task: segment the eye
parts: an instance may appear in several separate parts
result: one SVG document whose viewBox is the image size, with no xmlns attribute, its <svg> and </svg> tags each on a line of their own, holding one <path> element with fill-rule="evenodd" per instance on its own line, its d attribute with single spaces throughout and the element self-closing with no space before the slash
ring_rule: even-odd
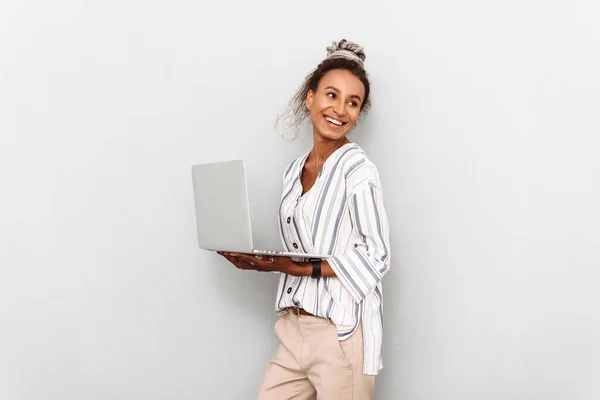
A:
<svg viewBox="0 0 600 400">
<path fill-rule="evenodd" d="M 349 104 L 353 107 L 358 107 L 358 103 L 354 101 L 350 101 Z"/>
<path fill-rule="evenodd" d="M 333 99 L 337 98 L 336 97 L 336 94 L 332 92 L 328 92 L 330 93 L 327 93 L 327 96 Z"/>
</svg>

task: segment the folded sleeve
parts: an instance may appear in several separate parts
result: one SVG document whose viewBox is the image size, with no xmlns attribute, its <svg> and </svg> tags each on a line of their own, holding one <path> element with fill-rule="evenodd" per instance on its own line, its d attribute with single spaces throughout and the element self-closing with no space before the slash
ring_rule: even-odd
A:
<svg viewBox="0 0 600 400">
<path fill-rule="evenodd" d="M 364 185 L 349 196 L 348 205 L 354 236 L 359 238 L 352 248 L 345 253 L 328 258 L 328 262 L 345 288 L 349 291 L 356 303 L 360 303 L 367 295 L 373 291 L 389 269 L 390 262 L 389 225 L 382 198 L 381 189 L 370 183 Z"/>
</svg>

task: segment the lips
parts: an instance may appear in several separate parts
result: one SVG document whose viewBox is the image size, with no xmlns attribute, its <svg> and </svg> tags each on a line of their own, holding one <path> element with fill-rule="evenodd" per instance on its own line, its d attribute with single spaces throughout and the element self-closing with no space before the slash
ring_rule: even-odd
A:
<svg viewBox="0 0 600 400">
<path fill-rule="evenodd" d="M 339 128 L 346 124 L 346 122 L 340 120 L 329 116 L 324 116 L 324 118 L 327 124 L 328 125 L 333 128 Z"/>
</svg>

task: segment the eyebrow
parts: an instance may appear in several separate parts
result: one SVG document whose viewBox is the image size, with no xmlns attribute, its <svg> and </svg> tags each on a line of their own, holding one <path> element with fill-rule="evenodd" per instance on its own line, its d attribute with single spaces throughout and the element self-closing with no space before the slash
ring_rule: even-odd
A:
<svg viewBox="0 0 600 400">
<path fill-rule="evenodd" d="M 333 86 L 329 86 L 325 88 L 325 90 L 330 89 L 338 93 L 340 93 L 340 90 Z M 356 98 L 360 101 L 362 101 L 360 96 L 356 95 L 351 95 L 350 98 Z"/>
</svg>

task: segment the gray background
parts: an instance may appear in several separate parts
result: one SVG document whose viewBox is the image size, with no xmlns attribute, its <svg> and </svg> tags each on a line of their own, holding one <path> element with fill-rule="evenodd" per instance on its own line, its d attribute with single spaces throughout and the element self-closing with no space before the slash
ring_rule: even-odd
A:
<svg viewBox="0 0 600 400">
<path fill-rule="evenodd" d="M 379 168 L 392 229 L 393 267 L 384 280 L 386 324 L 384 370 L 377 379 L 377 400 L 600 399 L 599 227 L 600 223 L 600 116 L 600 5 L 598 1 L 351 1 L 140 1 L 23 0 L 1 3 L 0 15 L 0 398 L 4 400 L 137 399 L 252 399 L 277 342 L 272 330 L 276 275 L 237 271 L 218 257 L 196 247 L 190 164 L 246 158 L 257 244 L 262 247 L 278 245 L 276 214 L 284 165 L 311 147 L 309 131 L 296 142 L 281 141 L 271 130 L 275 114 L 320 59 L 330 41 L 344 37 L 365 45 L 373 87 L 373 111 L 351 138 L 363 146 Z"/>
</svg>

